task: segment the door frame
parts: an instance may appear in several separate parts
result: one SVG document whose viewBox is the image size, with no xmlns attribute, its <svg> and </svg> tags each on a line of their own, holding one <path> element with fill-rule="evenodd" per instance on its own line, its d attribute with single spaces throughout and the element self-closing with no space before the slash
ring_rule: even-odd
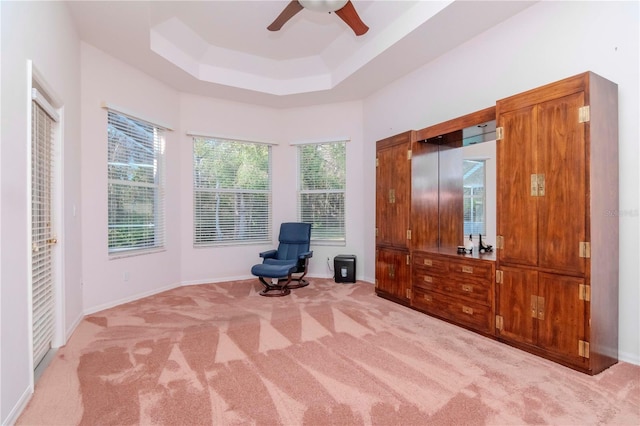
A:
<svg viewBox="0 0 640 426">
<path fill-rule="evenodd" d="M 64 289 L 63 285 L 64 269 L 64 246 L 63 195 L 63 149 L 64 107 L 60 97 L 34 65 L 31 60 L 27 60 L 27 150 L 27 183 L 26 188 L 27 194 L 27 214 L 28 218 L 27 231 L 27 261 L 28 267 L 27 276 L 28 338 L 29 346 L 28 351 L 29 361 L 32 367 L 30 371 L 30 387 L 33 392 L 36 378 L 33 354 L 33 313 L 32 272 L 33 268 L 31 248 L 32 234 L 32 210 L 31 206 L 32 194 L 32 169 L 31 165 L 32 153 L 31 147 L 32 139 L 32 90 L 35 82 L 47 95 L 59 115 L 59 120 L 55 129 L 53 142 L 52 205 L 52 228 L 58 240 L 52 249 L 53 287 L 54 300 L 53 307 L 54 311 L 53 315 L 54 319 L 53 335 L 51 345 L 53 350 L 63 345 L 66 340 L 64 309 Z M 43 362 L 50 357 L 46 355 Z"/>
</svg>

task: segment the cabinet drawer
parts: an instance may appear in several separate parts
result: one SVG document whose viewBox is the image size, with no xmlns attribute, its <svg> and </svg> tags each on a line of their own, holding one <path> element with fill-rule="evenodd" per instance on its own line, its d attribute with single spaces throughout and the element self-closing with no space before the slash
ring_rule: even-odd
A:
<svg viewBox="0 0 640 426">
<path fill-rule="evenodd" d="M 492 265 L 485 262 L 475 262 L 471 261 L 463 262 L 454 262 L 448 262 L 448 271 L 454 276 L 463 279 L 469 279 L 490 280 L 492 275 Z"/>
<path fill-rule="evenodd" d="M 445 294 L 449 294 L 455 297 L 459 297 L 463 299 L 488 306 L 491 306 L 491 287 L 489 282 L 477 280 L 470 280 L 450 279 L 445 288 Z"/>
<path fill-rule="evenodd" d="M 412 275 L 412 284 L 414 288 L 419 288 L 431 292 L 437 292 L 454 297 L 458 297 L 469 301 L 487 305 L 491 305 L 491 286 L 489 280 L 468 279 L 452 278 L 451 276 L 439 274 L 424 268 L 415 268 Z"/>
<path fill-rule="evenodd" d="M 431 292 L 416 288 L 414 292 L 412 300 L 412 306 L 427 313 L 444 318 L 482 332 L 491 332 L 491 309 L 490 307 L 450 297 L 441 293 Z"/>
<path fill-rule="evenodd" d="M 427 252 L 413 252 L 413 265 L 417 267 L 421 267 L 425 269 L 425 270 L 442 272 L 443 273 L 447 271 L 447 263 L 442 258 Z"/>
<path fill-rule="evenodd" d="M 439 271 L 428 268 L 415 266 L 412 272 L 412 285 L 415 287 L 419 287 L 431 291 L 443 291 L 445 284 L 447 280 L 446 275 L 442 275 Z"/>
</svg>

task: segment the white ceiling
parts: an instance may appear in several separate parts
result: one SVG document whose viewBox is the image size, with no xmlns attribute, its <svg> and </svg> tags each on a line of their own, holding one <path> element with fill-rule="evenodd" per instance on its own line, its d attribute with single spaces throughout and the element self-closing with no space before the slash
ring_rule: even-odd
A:
<svg viewBox="0 0 640 426">
<path fill-rule="evenodd" d="M 283 108 L 362 99 L 398 78 L 416 69 L 531 5 L 535 1 L 403 1 L 397 0 L 353 1 L 355 8 L 370 30 L 359 38 L 337 15 L 303 9 L 275 33 L 266 29 L 290 1 L 70 1 L 68 6 L 76 23 L 81 39 L 180 91 L 248 103 Z"/>
</svg>

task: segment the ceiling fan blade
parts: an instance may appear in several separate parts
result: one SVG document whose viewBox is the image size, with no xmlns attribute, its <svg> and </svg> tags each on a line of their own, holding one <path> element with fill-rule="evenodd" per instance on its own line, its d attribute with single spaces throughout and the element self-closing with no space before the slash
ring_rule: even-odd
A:
<svg viewBox="0 0 640 426">
<path fill-rule="evenodd" d="M 281 29 L 284 24 L 300 11 L 304 8 L 297 0 L 292 0 L 284 9 L 276 19 L 267 28 L 268 30 L 273 31 L 277 31 Z"/>
<path fill-rule="evenodd" d="M 335 12 L 355 33 L 358 36 L 365 34 L 368 31 L 369 27 L 362 21 L 354 7 L 352 2 L 349 0 L 345 6 Z"/>
</svg>

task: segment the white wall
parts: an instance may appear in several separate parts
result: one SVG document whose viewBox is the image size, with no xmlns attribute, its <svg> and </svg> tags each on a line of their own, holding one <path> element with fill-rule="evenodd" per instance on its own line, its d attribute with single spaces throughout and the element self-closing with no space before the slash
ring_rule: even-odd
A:
<svg viewBox="0 0 640 426">
<path fill-rule="evenodd" d="M 375 170 L 372 160 L 375 156 L 375 141 L 411 129 L 419 129 L 493 105 L 499 99 L 586 71 L 592 71 L 619 84 L 619 138 L 620 206 L 610 207 L 620 211 L 620 271 L 619 352 L 620 358 L 640 365 L 640 292 L 637 242 L 639 238 L 638 187 L 640 183 L 638 171 L 639 63 L 639 2 L 541 2 L 379 91 L 364 101 L 366 151 L 365 188 L 367 211 L 373 211 L 375 204 Z M 365 257 L 374 258 L 375 237 L 370 232 Z M 367 217 L 367 229 L 373 229 L 375 218 L 370 213 Z M 367 264 L 366 276 L 374 275 L 373 264 Z"/>
<path fill-rule="evenodd" d="M 0 348 L 1 367 L 0 420 L 3 424 L 14 417 L 26 401 L 31 391 L 31 372 L 28 314 L 30 304 L 27 286 L 30 281 L 30 244 L 28 240 L 30 221 L 28 214 L 29 194 L 28 179 L 29 161 L 28 116 L 31 103 L 28 96 L 27 60 L 31 60 L 63 108 L 63 140 L 61 148 L 62 212 L 61 229 L 57 229 L 59 242 L 56 250 L 61 259 L 62 297 L 60 304 L 63 310 L 60 314 L 62 334 L 69 333 L 82 316 L 81 257 L 80 216 L 73 216 L 74 206 L 79 207 L 80 197 L 80 93 L 79 40 L 65 4 L 58 2 L 2 2 L 0 4 L 2 33 L 1 120 L 1 193 L 2 215 L 0 224 L 1 242 L 1 330 L 2 342 Z M 68 336 L 60 336 L 63 342 Z"/>
<path fill-rule="evenodd" d="M 180 230 L 178 225 L 180 216 L 180 167 L 179 96 L 178 92 L 95 48 L 83 42 L 81 46 L 82 145 L 82 232 L 84 296 L 83 301 L 85 312 L 92 312 L 168 288 L 180 285 Z M 107 146 L 107 111 L 101 106 L 104 102 L 118 107 L 139 118 L 176 129 L 165 133 L 166 171 L 166 250 L 151 254 L 109 259 L 107 247 Z"/>
<path fill-rule="evenodd" d="M 331 140 L 347 139 L 347 170 L 345 218 L 346 244 L 342 246 L 330 246 L 312 245 L 314 253 L 309 269 L 312 276 L 325 277 L 333 277 L 332 271 L 327 267 L 327 258 L 331 259 L 329 263 L 333 269 L 333 258 L 339 254 L 356 254 L 356 279 L 365 279 L 364 273 L 365 265 L 375 262 L 373 258 L 365 258 L 364 234 L 369 231 L 364 225 L 362 218 L 368 214 L 363 203 L 363 171 L 366 160 L 363 154 L 364 141 L 362 132 L 363 124 L 362 102 L 356 102 L 326 105 L 286 110 L 284 118 L 285 144 Z M 297 174 L 295 169 L 297 150 L 295 146 L 285 145 L 287 149 L 285 162 L 282 166 L 282 172 L 286 174 L 288 193 L 295 193 Z M 287 208 L 288 215 L 295 217 L 296 208 L 294 204 Z M 291 198 L 290 202 L 295 203 L 295 197 Z M 367 281 L 373 282 L 372 278 Z"/>
<path fill-rule="evenodd" d="M 82 121 L 83 149 L 82 154 L 83 272 L 85 312 L 92 312 L 182 284 L 193 284 L 251 278 L 250 267 L 261 261 L 257 253 L 277 246 L 279 223 L 296 220 L 296 147 L 290 143 L 348 138 L 347 149 L 348 172 L 347 181 L 347 246 L 313 246 L 314 254 L 309 271 L 310 276 L 332 276 L 326 265 L 326 258 L 345 252 L 355 254 L 361 259 L 364 252 L 361 215 L 362 195 L 362 103 L 355 102 L 287 110 L 274 109 L 179 93 L 87 44 L 82 43 Z M 215 136 L 272 143 L 273 191 L 273 242 L 269 244 L 200 248 L 193 248 L 192 139 L 189 132 Z M 95 173 L 106 168 L 106 111 L 100 106 L 104 102 L 114 104 L 144 119 L 173 126 L 175 131 L 167 133 L 167 250 L 161 253 L 110 260 L 107 253 L 107 194 L 106 173 Z M 363 271 L 363 259 L 358 265 L 358 270 Z"/>
<path fill-rule="evenodd" d="M 277 246 L 279 223 L 296 220 L 297 160 L 295 142 L 312 142 L 348 138 L 347 149 L 348 174 L 347 179 L 347 246 L 312 246 L 314 254 L 309 267 L 309 275 L 323 277 L 332 275 L 326 266 L 326 258 L 347 252 L 351 254 L 361 255 L 363 251 L 361 213 L 362 164 L 361 160 L 362 140 L 362 107 L 360 102 L 343 103 L 298 109 L 281 110 L 243 104 L 186 94 L 182 94 L 180 106 L 181 122 L 181 211 L 182 283 L 189 284 L 251 278 L 250 270 L 252 265 L 262 262 L 257 253 Z M 272 177 L 273 199 L 272 207 L 273 243 L 230 247 L 193 248 L 192 139 L 186 132 L 195 132 L 205 135 L 272 143 Z"/>
<path fill-rule="evenodd" d="M 224 281 L 251 277 L 250 270 L 253 264 L 260 263 L 259 252 L 274 247 L 261 245 L 197 248 L 193 248 L 193 145 L 192 138 L 185 132 L 195 132 L 208 136 L 214 136 L 273 143 L 281 143 L 282 135 L 281 113 L 273 109 L 190 95 L 183 93 L 180 97 L 181 130 L 180 135 L 181 193 L 180 197 L 181 219 L 180 223 L 182 256 L 181 261 L 181 281 L 186 284 Z M 279 145 L 272 148 L 273 168 L 276 174 L 272 181 L 273 188 L 278 188 L 278 178 L 279 160 L 283 147 Z M 274 190 L 274 205 L 279 199 L 279 192 Z"/>
</svg>

